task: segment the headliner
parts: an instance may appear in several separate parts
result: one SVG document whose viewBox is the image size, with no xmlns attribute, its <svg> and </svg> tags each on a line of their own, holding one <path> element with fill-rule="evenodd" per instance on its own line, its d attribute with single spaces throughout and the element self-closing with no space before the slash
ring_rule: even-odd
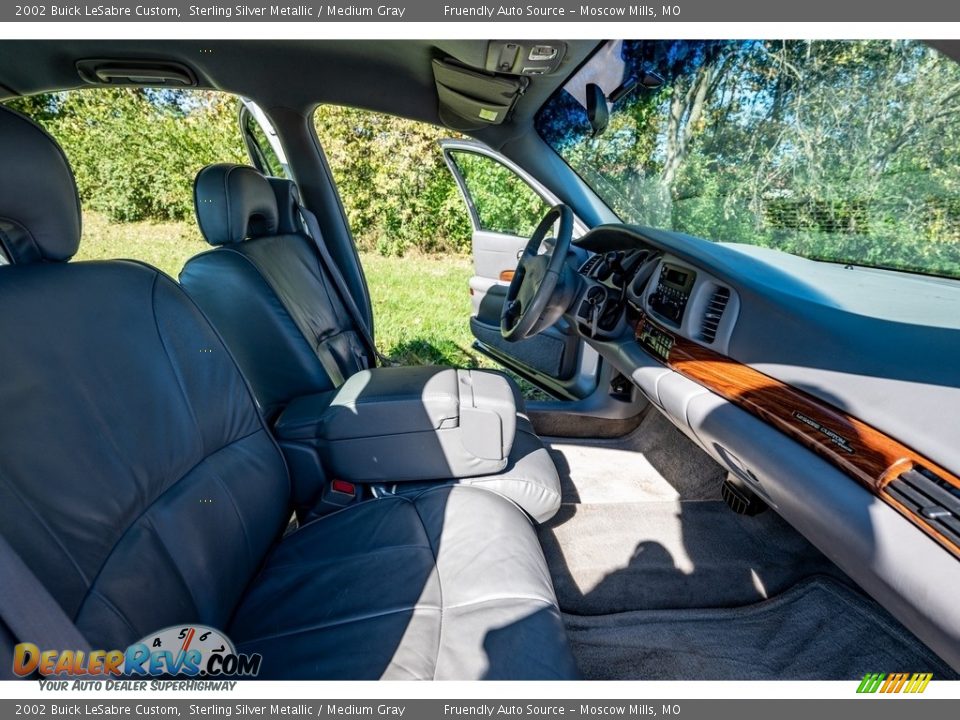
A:
<svg viewBox="0 0 960 720">
<path fill-rule="evenodd" d="M 0 98 L 90 86 L 81 80 L 74 66 L 79 59 L 101 58 L 175 61 L 189 66 L 196 73 L 200 87 L 230 92 L 252 98 L 265 109 L 286 108 L 305 115 L 320 103 L 354 106 L 438 124 L 437 99 L 431 64 L 433 58 L 452 57 L 468 65 L 483 67 L 487 40 L 315 40 L 250 40 L 222 41 L 174 40 L 6 40 L 0 41 Z M 567 55 L 556 73 L 531 78 L 530 88 L 518 102 L 510 123 L 474 133 L 496 147 L 530 123 L 536 110 L 593 51 L 600 41 L 567 41 Z"/>
<path fill-rule="evenodd" d="M 488 40 L 233 40 L 227 41 L 102 39 L 98 40 L 0 40 L 0 100 L 14 96 L 91 86 L 81 80 L 74 66 L 78 60 L 96 58 L 175 61 L 193 68 L 201 87 L 225 91 L 251 98 L 266 110 L 284 108 L 305 115 L 320 103 L 358 107 L 440 125 L 431 62 L 434 58 L 451 57 L 473 67 L 483 67 Z M 533 77 L 526 93 L 519 99 L 509 122 L 470 133 L 496 149 L 527 131 L 538 108 L 601 43 L 597 40 L 567 40 L 567 53 L 556 73 Z M 960 41 L 927 41 L 954 60 L 960 60 Z"/>
</svg>

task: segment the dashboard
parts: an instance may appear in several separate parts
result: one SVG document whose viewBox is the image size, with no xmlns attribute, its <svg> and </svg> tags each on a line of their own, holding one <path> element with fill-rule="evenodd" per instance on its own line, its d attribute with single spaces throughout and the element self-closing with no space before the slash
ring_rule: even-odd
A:
<svg viewBox="0 0 960 720">
<path fill-rule="evenodd" d="M 922 638 L 956 666 L 960 665 L 960 610 L 954 600 L 960 587 L 960 367 L 960 281 L 822 263 L 762 248 L 709 242 L 675 233 L 615 225 L 596 228 L 577 242 L 592 253 L 579 268 L 581 289 L 571 309 L 581 336 L 640 389 L 650 402 L 693 441 L 791 523 Z"/>
<path fill-rule="evenodd" d="M 590 338 L 611 337 L 622 331 L 626 324 L 634 324 L 639 314 L 649 319 L 637 329 L 637 338 L 645 348 L 662 360 L 666 360 L 670 349 L 670 335 L 659 330 L 660 325 L 722 351 L 726 351 L 739 309 L 739 296 L 730 286 L 709 273 L 688 262 L 648 247 L 632 251 L 613 250 L 590 256 L 578 269 L 586 288 L 581 294 L 575 314 L 581 333 Z"/>
</svg>

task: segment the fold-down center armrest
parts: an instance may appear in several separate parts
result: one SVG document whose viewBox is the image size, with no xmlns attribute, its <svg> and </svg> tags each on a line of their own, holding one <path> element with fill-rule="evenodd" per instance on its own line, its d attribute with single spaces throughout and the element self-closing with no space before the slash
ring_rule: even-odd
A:
<svg viewBox="0 0 960 720">
<path fill-rule="evenodd" d="M 303 397 L 291 403 L 276 422 L 277 436 L 283 441 L 308 442 L 316 447 L 330 476 L 360 482 L 390 482 L 470 477 L 498 473 L 506 467 L 516 431 L 516 406 L 512 390 L 506 378 L 495 374 L 435 367 L 404 367 L 367 370 L 353 375 L 335 392 Z"/>
</svg>

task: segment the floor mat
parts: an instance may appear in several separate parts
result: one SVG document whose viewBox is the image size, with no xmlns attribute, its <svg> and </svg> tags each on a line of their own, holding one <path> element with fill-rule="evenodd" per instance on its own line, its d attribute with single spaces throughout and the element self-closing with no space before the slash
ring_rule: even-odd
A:
<svg viewBox="0 0 960 720">
<path fill-rule="evenodd" d="M 565 439 L 544 439 L 560 472 L 563 503 L 611 503 L 674 500 L 720 500 L 720 488 L 725 472 L 705 453 L 688 439 L 659 412 L 650 411 L 637 429 L 622 438 L 587 442 Z"/>
<path fill-rule="evenodd" d="M 750 604 L 772 597 L 811 575 L 841 573 L 829 560 L 771 510 L 751 518 L 735 514 L 722 502 L 670 502 L 564 505 L 555 518 L 538 530 L 562 611 L 582 615 L 600 615 L 638 610 L 729 607 Z"/>
<path fill-rule="evenodd" d="M 632 612 L 594 617 L 564 615 L 573 651 L 585 679 L 700 680 L 856 680 L 868 672 L 932 672 L 937 679 L 953 679 L 957 676 L 875 602 L 829 578 L 810 578 L 773 599 L 745 607 L 730 609 Z"/>
</svg>

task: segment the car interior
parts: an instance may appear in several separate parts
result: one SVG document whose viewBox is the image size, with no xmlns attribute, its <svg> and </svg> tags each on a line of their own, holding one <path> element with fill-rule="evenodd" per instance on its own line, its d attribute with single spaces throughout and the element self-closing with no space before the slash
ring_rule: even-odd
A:
<svg viewBox="0 0 960 720">
<path fill-rule="evenodd" d="M 218 162 L 195 170 L 196 223 L 210 248 L 186 261 L 177 279 L 137 260 L 71 261 L 83 241 L 80 198 L 69 161 L 55 139 L 28 116 L 0 107 L 0 549 L 27 568 L 0 580 L 24 589 L 0 607 L 0 677 L 6 679 L 18 641 L 54 647 L 71 626 L 90 648 L 123 648 L 168 626 L 198 622 L 224 631 L 240 651 L 262 655 L 261 679 L 853 680 L 885 668 L 957 679 L 960 667 L 960 279 L 853 260 L 823 259 L 636 221 L 590 162 L 623 138 L 623 109 L 636 94 L 657 92 L 674 77 L 653 51 L 615 41 L 321 41 L 0 41 L 0 101 L 54 91 L 127 87 L 212 89 L 243 97 L 241 114 L 250 163 Z M 378 352 L 370 294 L 346 214 L 311 117 L 319 104 L 356 107 L 449 128 L 441 151 L 463 195 L 472 226 L 471 330 L 477 349 L 504 369 L 397 366 Z M 542 220 L 524 237 L 490 225 L 474 193 L 469 158 L 486 158 L 543 201 Z M 917 47 L 954 61 L 960 45 L 942 42 Z M 629 58 L 647 52 L 640 73 Z M 281 177 L 264 158 L 281 158 Z"/>
</svg>

